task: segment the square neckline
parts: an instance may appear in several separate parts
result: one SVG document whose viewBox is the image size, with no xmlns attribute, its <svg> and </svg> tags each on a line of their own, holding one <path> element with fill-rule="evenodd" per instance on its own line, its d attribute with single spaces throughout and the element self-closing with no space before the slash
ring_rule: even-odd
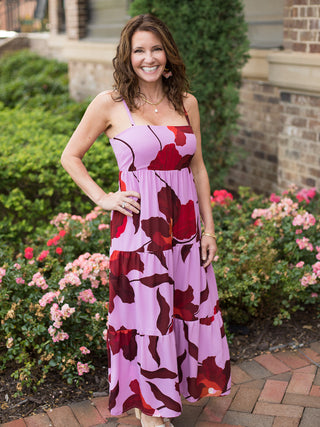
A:
<svg viewBox="0 0 320 427">
<path fill-rule="evenodd" d="M 192 128 L 188 114 L 184 107 L 183 108 L 184 110 L 187 123 L 186 125 L 162 125 L 142 124 L 136 124 L 134 120 L 133 119 L 132 114 L 124 99 L 123 98 L 123 103 L 127 112 L 131 125 L 131 126 L 125 129 L 117 134 L 113 137 L 108 139 L 111 141 L 118 138 L 124 133 L 128 132 L 127 131 L 136 127 L 161 128 L 159 127 L 169 128 L 167 127 L 183 128 L 190 128 L 193 134 L 194 134 L 194 132 Z"/>
<path fill-rule="evenodd" d="M 189 125 L 157 125 L 144 124 L 140 125 L 133 125 L 127 128 L 116 135 L 113 137 L 108 139 L 111 141 L 115 139 L 119 139 L 119 138 L 122 134 L 127 132 L 128 130 L 140 127 L 157 128 L 162 128 L 160 127 L 166 128 L 170 127 L 181 128 L 189 128 L 192 130 L 192 134 L 194 134 L 192 127 L 188 124 Z"/>
</svg>

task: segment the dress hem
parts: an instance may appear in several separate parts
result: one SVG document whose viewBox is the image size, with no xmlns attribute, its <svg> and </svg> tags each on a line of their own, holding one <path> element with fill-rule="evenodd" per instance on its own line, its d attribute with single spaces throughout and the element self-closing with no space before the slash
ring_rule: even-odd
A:
<svg viewBox="0 0 320 427">
<path fill-rule="evenodd" d="M 176 415 L 171 414 L 150 415 L 150 413 L 146 413 L 142 410 L 144 409 L 142 405 L 139 407 L 130 405 L 126 408 L 125 408 L 124 412 L 116 412 L 112 409 L 113 410 L 110 410 L 111 415 L 118 416 L 119 416 L 131 410 L 136 408 L 140 410 L 146 415 L 151 416 L 155 416 L 165 418 L 174 418 L 179 416 L 182 414 L 182 410 L 180 413 L 176 413 Z M 186 400 L 191 403 L 194 403 L 199 401 L 202 399 L 209 397 L 217 397 L 215 398 L 223 397 L 229 395 L 231 391 L 231 387 L 224 392 L 219 395 L 215 395 L 209 393 L 196 399 L 192 398 L 190 395 L 187 397 L 182 394 L 180 396 Z M 159 410 L 154 410 L 155 412 L 159 412 Z M 162 408 L 165 409 L 169 409 L 167 408 Z"/>
</svg>

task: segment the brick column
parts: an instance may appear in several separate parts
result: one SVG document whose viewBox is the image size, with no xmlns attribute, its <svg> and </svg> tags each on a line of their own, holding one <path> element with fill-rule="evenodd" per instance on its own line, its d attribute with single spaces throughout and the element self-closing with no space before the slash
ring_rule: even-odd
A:
<svg viewBox="0 0 320 427">
<path fill-rule="evenodd" d="M 74 40 L 78 40 L 86 36 L 87 12 L 88 7 L 87 4 L 87 0 L 69 0 L 65 2 L 66 24 L 66 28 L 68 39 Z"/>
<path fill-rule="evenodd" d="M 62 0 L 49 0 L 48 11 L 49 11 L 50 33 L 54 35 L 65 31 L 64 14 Z"/>
<path fill-rule="evenodd" d="M 320 53 L 320 40 L 319 36 L 320 26 L 320 0 L 286 0 L 284 12 L 284 45 L 285 49 L 289 49 L 297 52 L 314 53 Z"/>
<path fill-rule="evenodd" d="M 50 33 L 53 34 L 58 34 L 59 30 L 59 26 L 58 7 L 58 1 L 60 0 L 49 0 L 48 8 L 50 27 Z"/>
</svg>

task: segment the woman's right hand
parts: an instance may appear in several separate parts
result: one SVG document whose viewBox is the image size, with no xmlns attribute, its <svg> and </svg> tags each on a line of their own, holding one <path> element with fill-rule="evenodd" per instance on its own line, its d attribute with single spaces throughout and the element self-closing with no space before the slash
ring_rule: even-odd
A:
<svg viewBox="0 0 320 427">
<path fill-rule="evenodd" d="M 140 213 L 140 204 L 133 198 L 140 199 L 140 194 L 134 191 L 116 191 L 118 192 L 105 194 L 98 202 L 97 204 L 101 207 L 106 210 L 116 210 L 123 214 L 127 216 L 131 216 L 135 213 Z"/>
</svg>

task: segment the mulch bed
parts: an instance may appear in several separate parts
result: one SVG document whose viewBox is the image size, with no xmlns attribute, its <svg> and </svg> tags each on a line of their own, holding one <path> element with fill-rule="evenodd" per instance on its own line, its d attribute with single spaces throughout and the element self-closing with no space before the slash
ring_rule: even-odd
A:
<svg viewBox="0 0 320 427">
<path fill-rule="evenodd" d="M 94 396 L 104 395 L 108 392 L 107 375 L 107 358 L 95 360 L 96 370 L 92 375 L 87 375 L 82 384 L 78 387 L 66 384 L 54 371 L 48 374 L 45 384 L 41 385 L 35 393 L 27 393 L 19 397 L 13 397 L 16 390 L 16 381 L 10 376 L 14 369 L 9 367 L 0 375 L 0 422 L 6 422 L 43 412 L 48 409 L 69 404 L 77 401 L 81 401 Z M 315 308 L 309 309 L 305 312 L 299 312 L 292 316 L 291 320 L 285 320 L 281 326 L 273 326 L 272 322 L 267 320 L 255 320 L 247 326 L 232 325 L 228 327 L 234 336 L 230 349 L 232 362 L 237 362 L 254 357 L 266 351 L 280 351 L 284 349 L 295 347 L 303 349 L 311 343 L 319 340 L 320 321 Z"/>
</svg>

